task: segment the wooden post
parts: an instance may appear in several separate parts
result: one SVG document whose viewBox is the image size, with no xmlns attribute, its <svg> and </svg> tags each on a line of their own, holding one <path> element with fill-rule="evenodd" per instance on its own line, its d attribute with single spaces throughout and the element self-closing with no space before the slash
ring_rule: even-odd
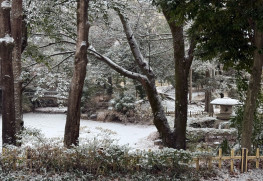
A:
<svg viewBox="0 0 263 181">
<path fill-rule="evenodd" d="M 190 110 L 190 117 L 192 117 L 191 112 Z"/>
<path fill-rule="evenodd" d="M 234 149 L 231 149 L 231 168 L 230 169 L 233 174 L 234 168 Z"/>
<path fill-rule="evenodd" d="M 199 158 L 196 158 L 195 162 L 196 160 L 196 170 L 199 171 Z"/>
<path fill-rule="evenodd" d="M 212 157 L 208 158 L 208 169 L 211 170 L 212 166 Z"/>
<path fill-rule="evenodd" d="M 222 166 L 222 148 L 219 148 L 219 161 L 218 166 L 220 170 Z"/>
<path fill-rule="evenodd" d="M 136 171 L 139 172 L 140 166 L 139 168 L 140 157 L 141 157 L 139 153 L 139 152 L 138 148 L 136 151 L 137 155 L 136 153 L 137 156 L 136 161 Z M 150 151 L 150 150 L 149 149 L 149 151 Z"/>
<path fill-rule="evenodd" d="M 256 167 L 258 170 L 259 166 L 259 160 L 260 156 L 259 152 L 259 148 L 257 148 L 256 151 Z"/>
<path fill-rule="evenodd" d="M 17 159 L 16 156 L 17 158 L 17 153 L 16 152 L 18 151 L 14 150 L 14 154 L 13 163 L 13 170 L 16 170 L 16 163 Z"/>
<path fill-rule="evenodd" d="M 248 150 L 246 148 L 242 148 L 241 157 L 241 173 L 247 172 L 247 160 Z"/>
</svg>

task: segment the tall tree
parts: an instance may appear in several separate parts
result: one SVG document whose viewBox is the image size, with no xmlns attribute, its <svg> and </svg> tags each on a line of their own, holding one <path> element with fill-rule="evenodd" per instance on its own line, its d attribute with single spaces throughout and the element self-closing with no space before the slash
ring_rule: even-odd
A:
<svg viewBox="0 0 263 181">
<path fill-rule="evenodd" d="M 3 91 L 2 94 L 3 107 L 2 112 L 2 136 L 3 144 L 11 144 L 16 145 L 16 127 L 15 117 L 14 94 L 14 82 L 12 64 L 12 52 L 14 45 L 14 40 L 11 36 L 11 21 L 10 16 L 11 6 L 10 1 L 4 0 L 0 0 L 0 47 L 1 79 Z"/>
<path fill-rule="evenodd" d="M 88 37 L 89 27 L 87 22 L 88 20 L 88 8 L 89 0 L 77 0 L 77 37 L 76 50 L 74 64 L 74 68 L 73 77 L 71 81 L 68 102 L 68 107 L 64 139 L 64 147 L 70 147 L 78 144 L 79 133 L 80 121 L 80 107 L 82 91 L 86 74 L 86 68 L 88 61 L 87 57 Z"/>
<path fill-rule="evenodd" d="M 192 1 L 192 12 L 197 15 L 193 29 L 199 30 L 199 39 L 198 37 L 199 44 L 197 54 L 205 60 L 210 60 L 215 57 L 216 57 L 226 66 L 232 67 L 238 70 L 245 70 L 251 73 L 245 104 L 242 125 L 243 123 L 242 129 L 241 146 L 246 148 L 251 149 L 251 141 L 254 115 L 256 111 L 256 101 L 260 91 L 260 86 L 263 60 L 262 53 L 262 40 L 263 23 L 262 19 L 263 9 L 263 1 L 261 0 L 250 1 L 242 0 L 237 2 L 236 0 L 220 1 L 205 1 L 207 2 L 201 1 Z"/>
<path fill-rule="evenodd" d="M 249 83 L 246 100 L 244 110 L 243 120 L 242 127 L 241 146 L 244 148 L 248 148 L 250 151 L 252 140 L 251 141 L 253 126 L 254 114 L 256 110 L 256 102 L 261 89 L 261 80 L 263 61 L 263 55 L 262 51 L 263 45 L 263 32 L 256 27 L 255 26 L 254 33 L 255 31 L 254 38 L 255 48 L 253 56 L 254 61 L 253 62 L 251 77 L 250 78 Z M 263 5 L 262 3 L 261 6 Z"/>
<path fill-rule="evenodd" d="M 23 11 L 23 7 L 22 0 L 15 0 L 17 1 L 12 1 L 11 19 L 11 29 L 12 37 L 14 38 L 14 42 L 15 44 L 13 50 L 13 65 L 14 85 L 14 93 L 15 113 L 16 127 L 16 131 L 17 133 L 21 132 L 23 123 L 22 114 L 22 89 L 21 68 L 21 64 L 22 44 L 22 31 Z"/>
<path fill-rule="evenodd" d="M 185 39 L 184 32 L 184 25 L 187 23 L 184 21 L 184 17 L 180 17 L 181 14 L 177 12 L 182 12 L 180 8 L 187 3 L 184 1 L 175 1 L 173 2 L 165 0 L 156 0 L 155 3 L 159 5 L 168 23 L 172 34 L 173 42 L 174 61 L 175 77 L 174 76 L 175 82 L 175 118 L 174 123 L 175 135 L 174 135 L 176 142 L 177 148 L 184 149 L 186 148 L 186 129 L 187 121 L 188 89 L 188 79 L 189 73 L 194 56 L 194 51 L 196 44 L 195 39 L 193 38 L 189 40 L 189 45 L 188 54 L 186 53 L 185 48 L 187 44 Z"/>
</svg>

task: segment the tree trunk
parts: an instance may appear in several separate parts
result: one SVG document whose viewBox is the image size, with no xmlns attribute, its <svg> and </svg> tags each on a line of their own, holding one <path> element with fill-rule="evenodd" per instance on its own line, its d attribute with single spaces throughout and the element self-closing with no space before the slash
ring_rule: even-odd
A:
<svg viewBox="0 0 263 181">
<path fill-rule="evenodd" d="M 14 38 L 15 44 L 13 51 L 13 65 L 14 85 L 14 98 L 15 110 L 16 128 L 16 132 L 19 133 L 21 132 L 23 123 L 22 104 L 22 90 L 21 69 L 21 63 L 22 43 L 22 26 L 23 14 L 22 16 L 23 11 L 22 0 L 15 0 L 17 1 L 12 1 L 12 9 L 11 14 L 12 19 L 11 24 L 12 28 L 12 37 Z"/>
<path fill-rule="evenodd" d="M 206 73 L 206 77 L 208 84 L 207 86 L 209 87 L 205 90 L 205 109 L 204 111 L 208 113 L 209 113 L 210 116 L 213 112 L 213 105 L 209 103 L 212 101 L 212 91 L 211 86 L 209 82 L 210 82 L 211 75 L 209 70 L 207 70 Z"/>
<path fill-rule="evenodd" d="M 87 13 L 89 0 L 81 0 L 77 2 L 77 33 L 78 37 L 76 46 L 76 50 L 74 64 L 74 70 L 73 77 L 71 81 L 68 102 L 68 107 L 64 139 L 64 146 L 68 148 L 74 145 L 78 145 L 79 132 L 80 122 L 80 108 L 82 92 L 83 87 L 86 74 L 86 68 L 88 61 L 87 57 L 88 37 L 88 30 L 89 28 L 87 22 Z"/>
<path fill-rule="evenodd" d="M 254 61 L 251 75 L 248 88 L 246 100 L 245 104 L 243 120 L 242 125 L 242 129 L 241 144 L 242 148 L 246 148 L 250 150 L 251 150 L 251 141 L 253 126 L 254 115 L 256 110 L 256 102 L 260 91 L 261 85 L 261 80 L 263 61 L 262 46 L 263 48 L 263 33 L 258 30 L 255 30 L 255 35 L 254 37 L 256 49 L 254 52 Z"/>
<path fill-rule="evenodd" d="M 155 84 L 155 79 L 150 80 L 152 81 L 142 81 L 142 84 L 146 92 L 152 111 L 154 118 L 153 122 L 157 129 L 163 142 L 163 145 L 174 148 L 176 148 L 176 143 L 174 137 L 173 132 L 169 125 L 166 117 L 165 112 L 158 94 L 157 91 Z"/>
<path fill-rule="evenodd" d="M 147 78 L 148 79 L 138 79 L 136 80 L 140 81 L 146 92 L 149 101 L 151 106 L 152 111 L 154 118 L 154 123 L 162 139 L 164 145 L 166 146 L 175 148 L 176 146 L 175 140 L 173 136 L 173 132 L 170 127 L 167 120 L 164 110 L 155 85 L 155 76 L 149 64 L 145 61 L 143 56 L 141 53 L 140 49 L 134 36 L 130 26 L 125 17 L 120 13 L 119 12 L 119 16 L 121 20 L 129 45 L 134 57 L 136 63 L 143 73 Z"/>
<path fill-rule="evenodd" d="M 171 31 L 173 39 L 174 60 L 175 64 L 175 119 L 174 132 L 176 143 L 176 148 L 181 149 L 186 149 L 186 136 L 187 114 L 187 106 L 188 84 L 188 76 L 191 65 L 192 64 L 194 47 L 195 47 L 195 42 L 191 41 L 189 50 L 188 51 L 188 56 L 186 59 L 185 52 L 185 46 L 183 30 L 183 25 L 177 25 L 177 24 L 170 15 L 170 12 L 166 10 L 166 7 L 162 7 L 163 13 L 167 21 Z"/>
<path fill-rule="evenodd" d="M 10 16 L 11 6 L 9 6 L 8 1 L 3 7 L 3 0 L 0 0 L 0 5 L 1 3 L 0 10 L 0 50 L 1 72 L 1 79 L 3 91 L 2 94 L 3 107 L 2 112 L 2 135 L 3 145 L 8 144 L 16 145 L 16 131 L 15 116 L 14 95 L 14 83 L 12 65 L 12 52 L 14 45 L 14 40 L 10 37 L 11 33 L 11 25 Z"/>
<path fill-rule="evenodd" d="M 176 148 L 181 149 L 186 149 L 186 133 L 187 115 L 188 106 L 187 102 L 188 88 L 188 84 L 187 77 L 188 79 L 188 74 L 185 74 L 183 69 L 178 67 L 176 67 L 175 74 L 176 78 L 175 97 L 175 121 L 174 126 L 175 130 Z"/>
<path fill-rule="evenodd" d="M 192 68 L 190 68 L 189 75 L 189 103 L 193 102 L 192 101 L 192 88 L 193 90 L 192 83 Z"/>
</svg>

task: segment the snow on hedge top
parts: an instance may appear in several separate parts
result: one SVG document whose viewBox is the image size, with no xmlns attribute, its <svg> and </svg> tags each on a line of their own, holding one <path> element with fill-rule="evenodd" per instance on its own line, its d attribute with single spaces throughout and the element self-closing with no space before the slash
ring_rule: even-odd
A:
<svg viewBox="0 0 263 181">
<path fill-rule="evenodd" d="M 6 34 L 4 38 L 0 38 L 0 43 L 6 42 L 7 44 L 15 42 L 14 41 L 14 39 L 12 37 L 11 38 L 9 34 Z"/>
<path fill-rule="evenodd" d="M 222 98 L 219 98 L 215 99 L 209 103 L 216 105 L 236 105 L 241 103 L 238 101 L 238 100 L 226 97 Z"/>
<path fill-rule="evenodd" d="M 1 7 L 4 9 L 11 8 L 11 6 L 10 1 L 6 0 L 1 3 Z"/>
</svg>

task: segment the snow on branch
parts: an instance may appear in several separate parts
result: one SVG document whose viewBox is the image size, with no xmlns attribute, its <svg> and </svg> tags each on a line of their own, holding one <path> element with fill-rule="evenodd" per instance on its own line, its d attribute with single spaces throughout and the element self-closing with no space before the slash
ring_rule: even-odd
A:
<svg viewBox="0 0 263 181">
<path fill-rule="evenodd" d="M 9 44 L 13 44 L 14 43 L 14 39 L 8 34 L 6 34 L 4 38 L 0 38 L 0 44 L 3 43 Z"/>
<path fill-rule="evenodd" d="M 11 8 L 11 4 L 9 0 L 6 0 L 1 3 L 1 8 L 6 9 L 10 9 Z"/>
<path fill-rule="evenodd" d="M 153 71 L 152 71 L 151 67 L 150 67 L 148 62 L 146 62 L 141 52 L 138 44 L 135 38 L 132 30 L 129 24 L 127 19 L 122 13 L 118 12 L 118 14 L 122 23 L 124 30 L 127 39 L 131 50 L 137 64 L 140 68 L 143 73 L 149 77 L 154 77 Z"/>
<path fill-rule="evenodd" d="M 129 71 L 124 68 L 120 66 L 114 62 L 109 58 L 105 56 L 102 55 L 96 51 L 93 47 L 89 47 L 88 49 L 90 53 L 100 60 L 104 62 L 108 65 L 113 69 L 119 73 L 129 78 L 134 79 L 140 81 L 144 80 L 147 81 L 148 81 L 148 78 L 145 76 L 141 74 Z"/>
</svg>

